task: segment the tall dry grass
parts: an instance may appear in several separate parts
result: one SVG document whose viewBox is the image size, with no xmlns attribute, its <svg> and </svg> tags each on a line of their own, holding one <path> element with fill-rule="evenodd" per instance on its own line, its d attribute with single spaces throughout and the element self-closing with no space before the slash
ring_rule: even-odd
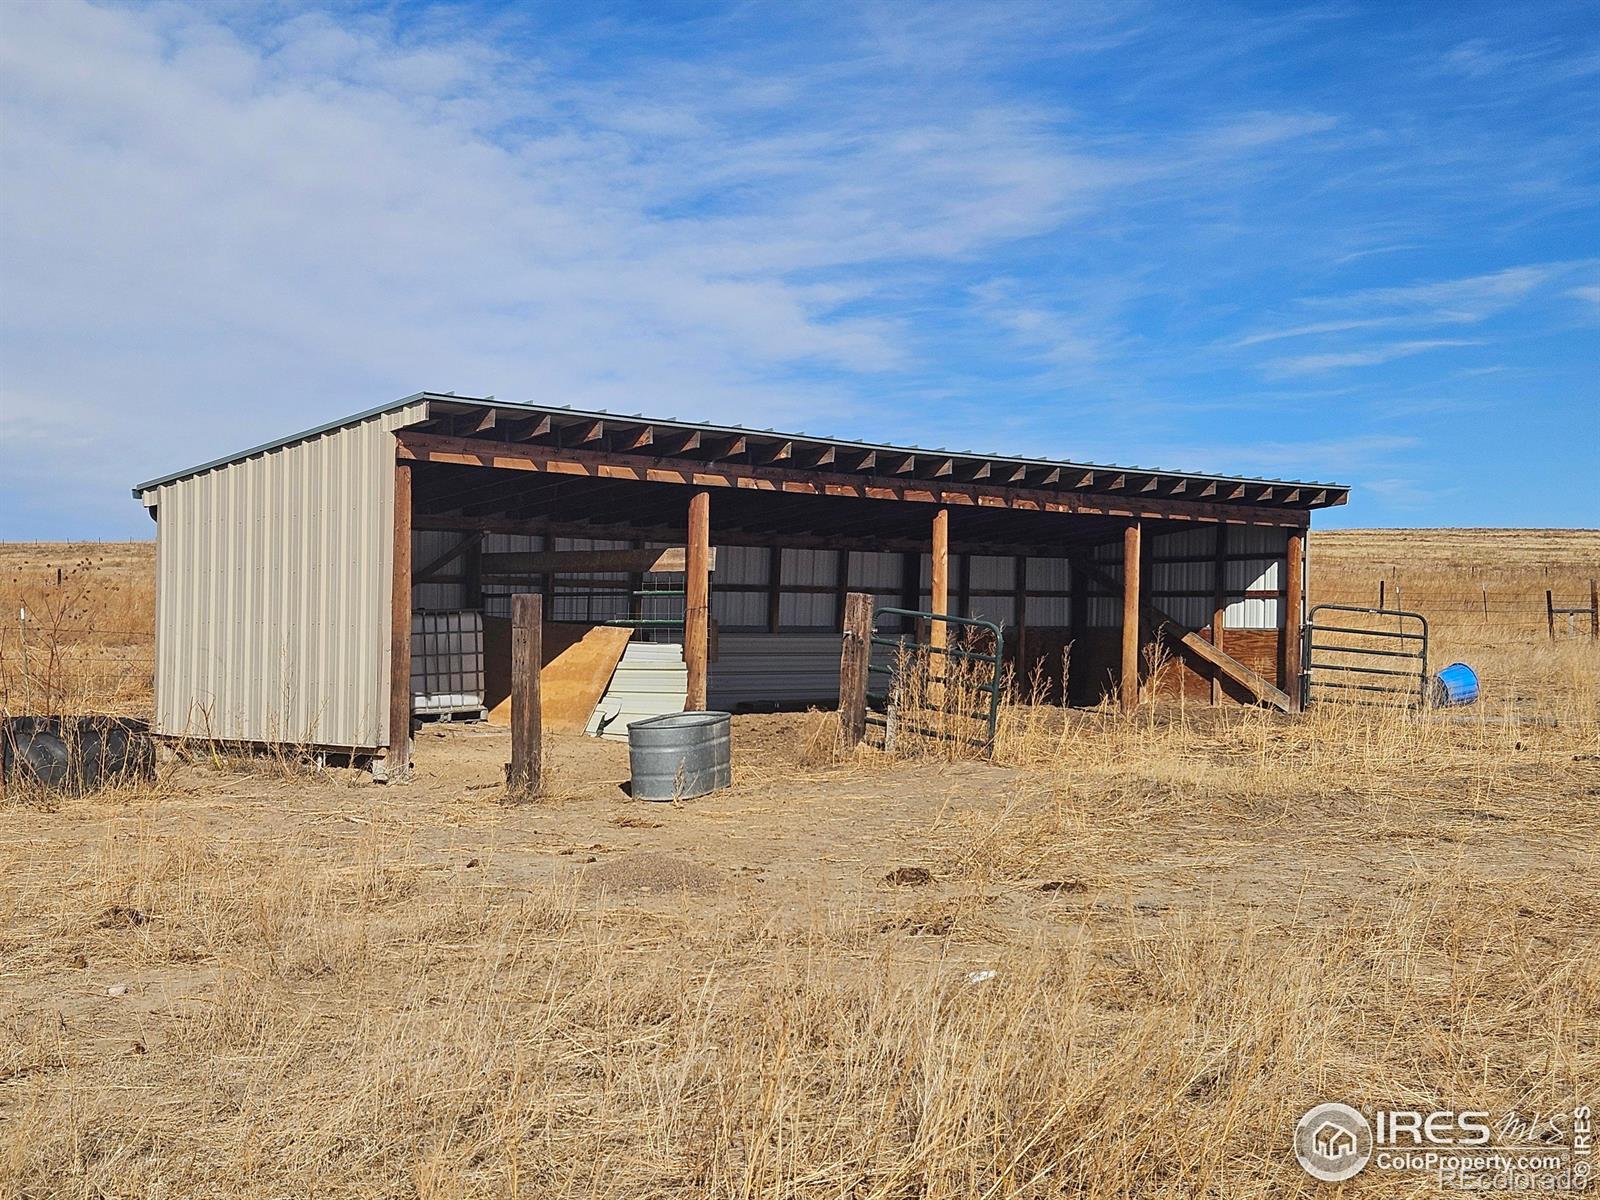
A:
<svg viewBox="0 0 1600 1200">
<path fill-rule="evenodd" d="M 1215 836 L 1217 816 L 1257 822 L 1305 814 L 1304 801 L 1234 787 L 1257 768 L 1226 765 L 1211 779 L 1193 762 L 1111 774 L 1082 770 L 1000 796 L 985 820 L 929 815 L 928 858 L 956 898 L 885 910 L 875 896 L 837 896 L 784 923 L 757 897 L 701 913 L 690 900 L 665 913 L 598 904 L 567 881 L 507 889 L 483 872 L 441 871 L 394 819 L 369 810 L 362 836 L 218 842 L 169 822 L 133 819 L 107 827 L 68 876 L 38 847 L 7 846 L 4 950 L 8 977 L 31 985 L 5 998 L 0 1189 L 11 1195 L 802 1196 L 1278 1196 L 1318 1192 L 1287 1158 L 1287 1131 L 1301 1110 L 1326 1097 L 1499 1108 L 1571 1102 L 1600 1080 L 1596 891 L 1527 866 L 1486 875 L 1470 858 L 1398 866 L 1391 885 L 1335 907 L 1320 879 L 1276 878 L 1277 903 L 1241 908 L 1224 900 L 1097 901 L 1143 839 L 1184 815 Z M 1370 811 L 1327 809 L 1308 837 L 1382 844 Z M 162 980 L 135 988 L 114 1017 L 90 993 L 108 979 Z M 1021 928 L 1005 919 L 1006 897 L 1027 890 L 1045 917 Z M 1420 795 L 1388 812 L 1414 834 L 1438 806 Z M 1032 881 L 1061 860 L 1064 842 L 1078 876 L 1043 894 Z M 1394 1183 L 1374 1176 L 1347 1185 L 1342 1195 L 1392 1196 Z"/>
<path fill-rule="evenodd" d="M 606 894 L 524 846 L 549 824 L 604 830 L 613 811 L 570 801 L 512 810 L 429 783 L 388 794 L 333 773 L 244 779 L 201 766 L 173 768 L 154 791 L 64 799 L 57 812 L 0 810 L 0 1196 L 827 1197 L 1375 1197 L 1455 1194 L 1420 1178 L 1367 1173 L 1334 1189 L 1303 1176 L 1288 1150 L 1294 1119 L 1319 1100 L 1546 1112 L 1596 1095 L 1600 1073 L 1600 845 L 1593 816 L 1600 789 L 1599 654 L 1588 643 L 1543 641 L 1539 627 L 1481 645 L 1462 626 L 1460 656 L 1476 655 L 1491 700 L 1461 723 L 1338 705 L 1290 718 L 1253 710 L 1147 703 L 1134 715 L 1007 704 L 990 766 L 961 762 L 944 738 L 826 766 L 798 765 L 773 748 L 742 764 L 740 793 L 673 811 L 695 837 L 676 851 L 709 864 L 799 868 L 816 881 L 802 890 L 755 883 L 654 901 Z M 926 887 L 828 883 L 812 843 L 790 839 L 826 820 L 886 862 L 922 864 Z M 731 822 L 750 832 L 734 851 L 715 838 Z M 643 837 L 675 832 L 661 820 L 629 825 Z M 774 787 L 776 818 L 753 800 Z M 476 831 L 507 830 L 498 849 Z"/>
<path fill-rule="evenodd" d="M 148 716 L 153 696 L 154 580 L 153 542 L 79 544 L 0 544 L 0 712 L 129 715 Z"/>
</svg>

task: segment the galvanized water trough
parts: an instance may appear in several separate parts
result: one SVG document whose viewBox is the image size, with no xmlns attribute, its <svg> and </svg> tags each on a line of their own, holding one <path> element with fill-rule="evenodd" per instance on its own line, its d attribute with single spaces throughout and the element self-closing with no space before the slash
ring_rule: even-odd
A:
<svg viewBox="0 0 1600 1200">
<path fill-rule="evenodd" d="M 731 785 L 731 758 L 730 713 L 714 711 L 694 711 L 657 716 L 629 723 L 628 731 L 632 792 L 635 799 L 660 800 L 685 799 L 702 795 Z"/>
</svg>

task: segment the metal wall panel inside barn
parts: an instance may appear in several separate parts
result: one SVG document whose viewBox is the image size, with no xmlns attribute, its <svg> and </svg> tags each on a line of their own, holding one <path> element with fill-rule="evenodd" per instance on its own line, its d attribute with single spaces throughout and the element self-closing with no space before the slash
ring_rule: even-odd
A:
<svg viewBox="0 0 1600 1200">
<path fill-rule="evenodd" d="M 931 604 L 929 555 L 719 544 L 712 582 L 711 614 L 719 631 L 709 673 L 709 702 L 719 709 L 804 703 L 831 704 L 837 699 L 840 602 L 844 591 L 867 591 L 878 608 L 904 606 L 909 558 L 918 583 L 913 604 L 926 610 Z M 1031 650 L 1046 652 L 1070 639 L 1074 584 L 1082 590 L 1084 622 L 1071 658 L 1081 685 L 1073 690 L 1079 702 L 1092 702 L 1115 677 L 1122 613 L 1121 594 L 1092 579 L 1075 581 L 1069 558 L 994 555 L 951 554 L 951 602 L 955 610 L 1004 625 L 1012 655 L 1019 626 L 1030 630 Z M 1223 572 L 1226 627 L 1270 676 L 1278 653 L 1286 531 L 1272 528 L 1230 525 Z M 1146 594 L 1152 603 L 1191 629 L 1209 629 L 1216 601 L 1217 525 L 1150 533 Z M 484 611 L 491 616 L 509 616 L 511 592 L 553 587 L 549 619 L 587 623 L 628 617 L 628 576 L 615 573 L 562 574 L 553 581 L 484 582 Z M 633 541 L 489 534 L 483 552 L 622 549 Z M 419 608 L 454 608 L 467 603 L 462 576 L 449 574 L 416 587 L 413 600 Z M 413 562 L 428 562 L 459 543 L 460 533 L 419 531 L 414 536 Z M 1121 583 L 1121 539 L 1094 548 L 1090 556 L 1110 580 Z M 681 599 L 647 601 L 646 616 L 682 617 Z M 679 641 L 677 630 L 654 629 L 637 632 L 636 638 Z M 773 563 L 779 563 L 776 628 L 770 625 Z M 678 587 L 681 576 L 643 579 L 645 586 Z M 1018 583 L 1027 587 L 1025 621 L 1017 621 Z"/>
<path fill-rule="evenodd" d="M 157 513 L 156 730 L 171 735 L 370 749 L 386 746 L 395 430 L 425 417 L 428 405 L 421 401 L 151 488 L 142 497 Z"/>
</svg>

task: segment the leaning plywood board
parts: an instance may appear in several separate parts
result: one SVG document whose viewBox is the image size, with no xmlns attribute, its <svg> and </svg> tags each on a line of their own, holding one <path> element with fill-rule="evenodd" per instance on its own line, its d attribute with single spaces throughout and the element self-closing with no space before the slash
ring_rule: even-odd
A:
<svg viewBox="0 0 1600 1200">
<path fill-rule="evenodd" d="M 548 623 L 543 628 L 543 665 L 540 673 L 541 717 L 546 731 L 581 733 L 605 691 L 628 644 L 632 629 L 619 627 Z M 509 648 L 509 622 L 502 619 L 485 618 L 485 657 L 490 679 L 487 683 L 490 723 L 510 724 L 509 675 L 503 687 L 497 686 L 499 673 L 489 664 L 509 663 L 509 650 L 503 657 L 498 651 L 502 638 Z"/>
</svg>

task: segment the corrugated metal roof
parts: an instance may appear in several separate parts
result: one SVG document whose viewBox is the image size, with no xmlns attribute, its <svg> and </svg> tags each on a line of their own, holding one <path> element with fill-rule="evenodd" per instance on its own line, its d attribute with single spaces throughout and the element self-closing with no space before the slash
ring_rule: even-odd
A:
<svg viewBox="0 0 1600 1200">
<path fill-rule="evenodd" d="M 800 442 L 850 451 L 937 456 L 1009 466 L 1087 472 L 1127 472 L 1156 475 L 1203 484 L 1268 486 L 1348 492 L 1348 485 L 1326 482 L 1198 473 L 1120 464 L 1090 463 L 907 445 L 872 443 L 736 425 L 720 425 L 597 410 L 507 402 L 488 397 L 466 397 L 449 393 L 421 392 L 388 404 L 136 485 L 132 493 L 139 498 L 152 489 L 417 404 L 427 404 L 427 415 L 412 423 L 418 424 L 442 412 L 466 412 L 478 409 L 502 410 L 510 415 L 539 416 L 639 424 L 689 433 L 751 437 Z"/>
</svg>

